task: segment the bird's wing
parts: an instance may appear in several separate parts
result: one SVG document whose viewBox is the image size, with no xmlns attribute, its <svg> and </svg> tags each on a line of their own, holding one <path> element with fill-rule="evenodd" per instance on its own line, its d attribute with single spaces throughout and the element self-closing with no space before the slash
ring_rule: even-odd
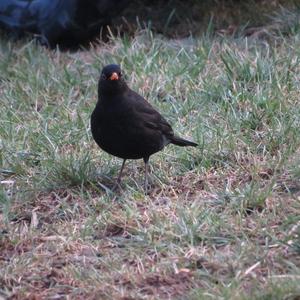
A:
<svg viewBox="0 0 300 300">
<path fill-rule="evenodd" d="M 132 91 L 131 97 L 134 101 L 134 105 L 133 106 L 134 112 L 140 117 L 137 119 L 142 120 L 144 126 L 152 130 L 160 131 L 160 132 L 168 138 L 173 136 L 174 134 L 171 126 L 159 112 L 155 110 L 149 102 L 148 102 L 142 97 L 136 93 Z"/>
</svg>

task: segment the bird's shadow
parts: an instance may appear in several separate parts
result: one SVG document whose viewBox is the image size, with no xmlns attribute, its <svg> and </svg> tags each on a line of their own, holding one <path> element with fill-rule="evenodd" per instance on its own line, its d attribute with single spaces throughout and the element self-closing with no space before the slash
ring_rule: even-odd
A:
<svg viewBox="0 0 300 300">
<path fill-rule="evenodd" d="M 90 180 L 88 184 L 97 194 L 101 195 L 105 195 L 113 198 L 118 199 L 123 196 L 126 191 L 131 191 L 140 192 L 144 194 L 145 196 L 149 196 L 155 185 L 153 180 L 148 184 L 147 191 L 144 190 L 144 186 L 138 181 L 131 177 L 130 180 L 132 184 L 127 183 L 126 177 L 125 175 L 121 183 L 116 183 L 116 176 L 111 176 L 104 174 L 99 174 L 98 176 Z"/>
<path fill-rule="evenodd" d="M 114 195 L 116 191 L 114 188 L 115 184 L 114 178 L 104 174 L 100 174 L 90 180 L 88 184 L 96 193 L 110 195 Z"/>
</svg>

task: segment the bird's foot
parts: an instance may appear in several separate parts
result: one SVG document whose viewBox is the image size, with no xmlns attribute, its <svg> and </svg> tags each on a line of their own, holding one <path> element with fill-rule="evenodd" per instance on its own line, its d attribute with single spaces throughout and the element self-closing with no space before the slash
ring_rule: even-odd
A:
<svg viewBox="0 0 300 300">
<path fill-rule="evenodd" d="M 114 192 L 115 192 L 122 189 L 120 181 L 116 181 L 112 188 L 110 189 Z"/>
<path fill-rule="evenodd" d="M 149 195 L 151 191 L 152 186 L 151 185 L 150 183 L 147 183 L 143 185 L 144 189 L 144 193 L 145 195 Z"/>
</svg>

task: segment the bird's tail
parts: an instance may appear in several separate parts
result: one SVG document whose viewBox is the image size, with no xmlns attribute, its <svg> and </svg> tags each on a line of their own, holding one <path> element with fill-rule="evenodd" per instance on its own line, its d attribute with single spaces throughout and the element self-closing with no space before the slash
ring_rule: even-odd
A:
<svg viewBox="0 0 300 300">
<path fill-rule="evenodd" d="M 191 146 L 195 147 L 199 145 L 198 144 L 191 141 L 186 140 L 177 136 L 173 136 L 171 142 L 173 144 L 180 146 Z"/>
</svg>

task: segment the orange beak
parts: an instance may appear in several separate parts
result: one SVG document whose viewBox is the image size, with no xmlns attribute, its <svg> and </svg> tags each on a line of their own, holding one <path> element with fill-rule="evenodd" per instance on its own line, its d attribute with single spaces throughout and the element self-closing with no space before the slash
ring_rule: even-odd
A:
<svg viewBox="0 0 300 300">
<path fill-rule="evenodd" d="M 115 72 L 113 72 L 111 76 L 108 78 L 111 80 L 118 80 L 119 79 L 119 75 Z"/>
</svg>

